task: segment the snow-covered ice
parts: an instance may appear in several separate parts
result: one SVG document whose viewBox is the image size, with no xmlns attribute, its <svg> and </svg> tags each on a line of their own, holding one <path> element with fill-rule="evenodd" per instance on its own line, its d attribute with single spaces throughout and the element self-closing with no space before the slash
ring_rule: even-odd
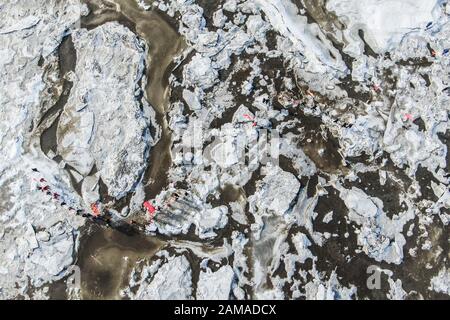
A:
<svg viewBox="0 0 450 320">
<path fill-rule="evenodd" d="M 58 126 L 58 151 L 67 163 L 86 176 L 90 174 L 94 165 L 108 188 L 110 195 L 118 198 L 122 197 L 132 190 L 146 167 L 149 150 L 154 143 L 150 133 L 151 120 L 151 108 L 145 100 L 139 101 L 140 89 L 139 84 L 143 77 L 146 54 L 145 44 L 134 35 L 131 31 L 116 23 L 108 23 L 89 31 L 83 29 L 72 34 L 77 56 L 74 84 Z"/>
</svg>

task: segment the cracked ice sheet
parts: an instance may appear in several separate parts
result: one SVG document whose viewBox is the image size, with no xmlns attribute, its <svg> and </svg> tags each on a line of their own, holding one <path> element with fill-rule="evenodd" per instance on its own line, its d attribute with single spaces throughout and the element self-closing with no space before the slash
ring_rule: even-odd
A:
<svg viewBox="0 0 450 320">
<path fill-rule="evenodd" d="M 402 233 L 404 225 L 410 220 L 414 218 L 414 213 L 411 209 L 400 213 L 392 219 L 388 218 L 383 211 L 383 204 L 381 200 L 377 198 L 367 196 L 362 190 L 354 187 L 348 190 L 338 186 L 342 198 L 349 211 L 349 218 L 361 226 L 358 236 L 358 244 L 362 246 L 363 250 L 368 256 L 373 258 L 378 261 L 385 261 L 388 263 L 400 264 L 403 260 L 403 247 L 407 243 Z"/>
<path fill-rule="evenodd" d="M 300 183 L 293 174 L 285 171 L 278 167 L 272 168 L 268 167 L 268 174 L 259 184 L 256 192 L 248 198 L 249 204 L 249 211 L 255 216 L 255 222 L 252 226 L 252 229 L 256 232 L 255 236 L 258 240 L 260 231 L 264 228 L 263 217 L 274 215 L 284 217 L 288 222 L 289 218 L 284 215 L 289 213 L 300 190 Z"/>
<path fill-rule="evenodd" d="M 102 25 L 90 31 L 83 29 L 73 33 L 72 37 L 77 54 L 77 60 L 73 87 L 58 126 L 58 152 L 63 156 L 64 160 L 86 177 L 95 165 L 107 187 L 109 194 L 117 198 L 121 198 L 134 188 L 145 168 L 150 146 L 154 143 L 149 131 L 154 112 L 144 99 L 141 106 L 138 97 L 142 91 L 138 84 L 143 77 L 146 54 L 145 45 L 128 29 L 115 22 Z"/>
<path fill-rule="evenodd" d="M 57 202 L 52 201 L 52 196 L 48 196 L 36 189 L 36 184 L 33 179 L 39 178 L 26 172 L 31 170 L 31 162 L 23 168 L 5 176 L 9 180 L 0 180 L 2 190 L 9 192 L 13 195 L 10 200 L 14 204 L 2 212 L 0 231 L 1 236 L 0 255 L 2 257 L 0 265 L 0 284 L 2 288 L 0 296 L 7 297 L 17 291 L 26 296 L 25 290 L 28 286 L 28 280 L 35 287 L 39 287 L 48 282 L 60 279 L 65 275 L 64 271 L 73 263 L 73 253 L 77 248 L 77 238 L 78 234 L 76 230 L 85 222 L 80 218 L 75 216 L 66 208 L 61 208 Z M 40 163 L 34 159 L 32 165 L 38 165 L 42 169 L 46 168 L 46 177 L 51 181 L 54 173 L 58 173 L 57 165 L 49 160 L 48 163 Z M 68 190 L 69 177 L 61 172 L 59 173 L 66 179 L 58 184 L 61 188 L 58 192 L 63 195 L 64 190 Z M 79 204 L 82 199 L 77 199 Z M 15 284 L 19 283 L 18 289 Z"/>
<path fill-rule="evenodd" d="M 185 256 L 173 256 L 168 258 L 168 261 L 161 266 L 154 264 L 157 268 L 152 268 L 151 266 L 144 268 L 141 275 L 143 278 L 135 295 L 130 293 L 130 294 L 133 299 L 146 300 L 183 300 L 192 299 L 192 271 L 189 262 Z"/>
<path fill-rule="evenodd" d="M 228 222 L 228 207 L 224 205 L 212 208 L 211 204 L 206 204 L 194 194 L 186 194 L 174 203 L 170 205 L 170 213 L 160 213 L 160 218 L 146 228 L 148 231 L 153 232 L 157 231 L 162 234 L 168 235 L 187 234 L 191 225 L 196 225 L 195 234 L 200 239 L 210 239 L 217 236 L 215 231 L 224 228 Z M 155 204 L 162 208 L 167 208 L 166 204 L 171 200 L 175 190 L 170 189 L 160 193 L 155 200 Z"/>
<path fill-rule="evenodd" d="M 412 0 L 368 0 L 364 1 L 354 0 L 331 0 L 326 3 L 327 10 L 334 12 L 346 26 L 344 33 L 344 37 L 348 44 L 346 43 L 343 51 L 356 57 L 364 53 L 364 42 L 359 38 L 358 31 L 361 28 L 364 32 L 364 39 L 375 52 L 380 53 L 387 51 L 393 46 L 396 46 L 402 39 L 405 34 L 413 30 L 423 28 L 430 22 L 434 20 L 433 11 L 438 3 L 438 0 L 424 0 L 420 1 Z"/>
<path fill-rule="evenodd" d="M 333 271 L 327 281 L 321 278 L 318 274 L 314 274 L 315 276 L 314 280 L 307 283 L 305 287 L 306 291 L 306 300 L 351 300 L 355 295 L 357 290 L 355 286 L 352 285 L 348 288 L 340 284 L 338 278 L 337 274 Z"/>
<path fill-rule="evenodd" d="M 436 276 L 431 279 L 431 289 L 437 292 L 441 292 L 446 294 L 450 296 L 450 269 L 448 268 L 443 267 Z"/>
<path fill-rule="evenodd" d="M 78 1 L 34 1 L 19 2 L 13 1 L 0 4 L 0 51 L 3 55 L 0 59 L 0 103 L 2 107 L 0 114 L 0 147 L 4 152 L 0 152 L 0 188 L 2 192 L 0 204 L 1 211 L 0 220 L 0 299 L 9 299 L 20 296 L 30 299 L 30 286 L 39 287 L 64 277 L 65 271 L 73 262 L 72 254 L 77 248 L 76 229 L 82 225 L 82 220 L 75 217 L 66 209 L 60 207 L 48 196 L 37 190 L 37 180 L 43 176 L 54 189 L 72 205 L 81 205 L 81 200 L 71 192 L 69 176 L 41 152 L 38 139 L 35 135 L 40 132 L 30 131 L 31 124 L 36 122 L 41 112 L 40 99 L 47 99 L 47 87 L 44 70 L 51 67 L 56 62 L 54 52 L 67 32 L 75 25 L 84 9 Z M 39 168 L 40 173 L 32 173 L 31 168 Z M 42 56 L 43 65 L 39 67 L 38 62 Z"/>
<path fill-rule="evenodd" d="M 256 0 L 256 3 L 266 15 L 272 25 L 279 33 L 287 38 L 293 43 L 293 47 L 303 53 L 307 59 L 311 60 L 306 67 L 308 71 L 315 73 L 321 73 L 337 71 L 339 73 L 344 73 L 347 69 L 338 52 L 324 36 L 316 24 L 307 24 L 307 17 L 299 14 L 296 6 L 289 0 Z"/>
<path fill-rule="evenodd" d="M 280 216 L 284 215 L 291 207 L 293 202 L 299 191 L 300 187 L 300 183 L 294 175 L 279 168 L 278 166 L 269 171 L 268 175 L 264 178 L 257 192 L 249 198 L 251 208 L 251 212 L 257 212 L 260 214 L 269 214 L 273 213 Z"/>
<path fill-rule="evenodd" d="M 206 74 L 203 69 L 202 72 L 198 74 L 194 74 L 195 70 L 195 65 L 191 63 L 190 68 L 185 70 L 191 78 L 189 84 L 186 80 L 185 85 L 195 84 L 196 88 L 184 88 L 190 91 L 194 90 L 196 97 L 186 95 L 188 101 L 187 102 L 194 106 L 194 109 L 198 109 L 199 105 L 196 100 L 199 99 L 200 107 L 204 110 L 196 110 L 196 114 L 200 114 L 208 108 L 212 110 L 216 111 L 215 107 L 213 108 L 203 100 L 204 96 L 202 92 L 197 92 L 199 87 L 212 85 L 209 87 L 217 96 L 218 92 L 214 92 L 215 87 L 214 82 L 218 81 L 213 71 L 215 71 L 227 65 L 226 61 L 227 56 L 225 53 L 220 61 L 220 63 L 214 60 L 212 52 L 215 52 L 219 49 L 214 47 L 215 41 L 213 34 L 208 33 L 205 22 L 201 16 L 204 11 L 190 1 L 178 1 L 178 3 L 183 4 L 185 10 L 182 15 L 182 21 L 189 27 L 187 28 L 188 38 L 193 42 L 192 44 L 202 56 L 206 56 L 209 59 L 204 61 L 208 62 L 208 66 Z M 376 152 L 379 147 L 379 136 L 378 131 L 384 131 L 383 121 L 378 125 L 379 119 L 376 121 L 365 121 L 373 119 L 374 115 L 370 114 L 365 118 L 358 116 L 358 121 L 355 126 L 354 130 L 349 130 L 348 134 L 344 133 L 341 142 L 345 139 L 351 143 L 344 147 L 349 151 L 347 155 L 354 151 L 355 156 L 363 151 L 370 153 L 371 152 Z M 214 194 L 220 184 L 217 173 L 215 172 L 204 174 L 201 167 L 198 171 L 197 168 L 191 171 L 197 173 L 189 178 L 196 178 L 206 176 L 205 179 L 197 183 L 196 190 L 200 190 L 202 200 L 208 196 Z M 308 297 L 313 298 L 318 298 L 322 299 L 327 298 L 339 298 L 340 295 L 328 294 L 329 290 L 326 284 L 328 277 L 314 276 L 314 282 L 319 282 L 316 290 L 313 282 L 312 289 L 308 292 L 311 293 Z M 301 210 L 301 214 L 305 213 L 305 221 L 299 224 L 308 226 L 308 232 L 313 233 L 313 222 L 315 214 L 313 211 L 318 199 L 302 199 L 303 195 L 300 195 L 301 203 L 305 204 L 301 206 L 307 210 Z M 197 160 L 195 157 L 192 163 L 184 159 L 180 159 L 180 169 L 184 169 L 191 170 L 191 164 L 198 164 Z M 224 10 L 236 12 L 239 10 L 236 1 L 227 1 L 227 5 L 224 5 Z M 196 116 L 185 115 L 187 116 L 182 115 L 182 107 L 177 110 L 181 112 L 176 115 L 181 119 L 183 117 L 187 118 L 189 125 L 191 125 Z M 297 162 L 304 161 L 304 156 L 299 155 L 296 150 L 292 150 L 292 157 L 299 158 Z M 279 284 L 283 282 L 274 278 L 274 285 L 278 288 L 272 293 L 279 294 Z M 234 160 L 227 163 L 227 158 L 223 158 L 222 164 L 238 167 L 238 164 L 233 164 Z M 304 243 L 296 249 L 301 252 L 307 247 L 305 239 L 303 239 Z M 303 174 L 305 170 L 300 170 L 297 168 L 305 168 L 306 166 L 297 165 L 293 167 Z M 397 290 L 397 293 L 391 295 L 394 297 L 401 296 L 401 290 Z M 233 181 L 234 174 L 231 174 L 227 177 L 228 181 Z M 320 243 L 316 238 L 311 235 L 312 239 L 316 244 Z M 316 168 L 309 170 L 311 175 L 315 174 Z M 371 128 L 373 131 L 377 131 L 375 136 L 370 135 Z M 411 158 L 409 154 L 405 152 L 404 157 L 407 158 Z M 233 160 L 234 152 L 233 151 L 229 160 Z M 286 150 L 286 154 L 291 154 L 291 150 Z M 213 72 L 211 78 L 207 78 L 212 74 L 208 74 L 207 72 Z M 361 136 L 362 140 L 354 139 Z M 221 91 L 228 93 L 228 89 Z M 234 296 L 238 297 L 237 290 Z M 210 51 L 207 46 L 212 46 Z M 320 113 L 316 113 L 316 116 L 320 116 Z M 372 201 L 378 203 L 374 198 Z M 354 103 L 352 99 L 349 103 Z M 396 288 L 400 287 L 396 284 L 395 284 Z M 342 295 L 346 297 L 351 295 Z M 240 297 L 244 296 L 239 293 Z M 286 44 L 290 44 L 287 40 Z M 209 64 L 209 60 L 213 62 Z M 256 85 L 253 89 L 257 89 Z M 193 100 L 189 98 L 196 98 Z M 181 101 L 180 104 L 184 104 Z M 340 127 L 343 124 L 339 124 Z M 308 167 L 312 167 L 309 164 Z M 220 99 L 215 99 L 216 101 Z"/>
<path fill-rule="evenodd" d="M 211 272 L 211 270 L 205 271 L 207 272 L 201 271 L 200 273 L 199 280 L 197 284 L 197 300 L 228 300 L 230 295 L 231 287 L 234 276 L 233 269 L 229 266 L 223 266 L 215 272 Z"/>
</svg>

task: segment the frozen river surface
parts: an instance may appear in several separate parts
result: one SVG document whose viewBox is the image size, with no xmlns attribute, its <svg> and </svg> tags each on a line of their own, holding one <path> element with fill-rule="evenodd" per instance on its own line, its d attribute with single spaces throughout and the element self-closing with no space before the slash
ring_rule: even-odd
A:
<svg viewBox="0 0 450 320">
<path fill-rule="evenodd" d="M 0 299 L 448 299 L 450 294 L 449 244 L 450 184 L 450 5 L 434 0 L 315 0 L 126 0 L 0 1 Z"/>
</svg>

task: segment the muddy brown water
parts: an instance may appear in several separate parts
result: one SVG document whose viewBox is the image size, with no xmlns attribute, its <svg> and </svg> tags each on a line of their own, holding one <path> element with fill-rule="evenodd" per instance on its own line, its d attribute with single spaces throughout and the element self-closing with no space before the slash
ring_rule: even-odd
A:
<svg viewBox="0 0 450 320">
<path fill-rule="evenodd" d="M 94 224 L 90 224 L 84 231 L 80 243 L 80 251 L 77 264 L 80 268 L 81 272 L 81 297 L 84 299 L 121 299 L 119 293 L 121 289 L 126 287 L 129 281 L 129 276 L 137 261 L 149 258 L 155 254 L 165 243 L 155 238 L 150 238 L 140 234 L 128 235 L 109 228 L 104 228 Z"/>
</svg>

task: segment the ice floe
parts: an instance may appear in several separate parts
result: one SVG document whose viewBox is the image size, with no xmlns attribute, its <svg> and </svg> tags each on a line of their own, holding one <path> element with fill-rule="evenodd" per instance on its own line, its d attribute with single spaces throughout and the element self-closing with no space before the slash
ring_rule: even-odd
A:
<svg viewBox="0 0 450 320">
<path fill-rule="evenodd" d="M 85 176 L 90 173 L 94 165 L 108 188 L 109 194 L 119 199 L 132 190 L 145 169 L 150 147 L 155 143 L 150 132 L 151 120 L 149 116 L 152 112 L 146 100 L 139 101 L 139 95 L 143 92 L 138 83 L 143 77 L 146 55 L 145 45 L 128 29 L 116 23 L 108 23 L 89 31 L 83 29 L 73 33 L 72 37 L 77 55 L 77 59 L 74 84 L 58 126 L 58 151 L 65 161 Z"/>
</svg>

